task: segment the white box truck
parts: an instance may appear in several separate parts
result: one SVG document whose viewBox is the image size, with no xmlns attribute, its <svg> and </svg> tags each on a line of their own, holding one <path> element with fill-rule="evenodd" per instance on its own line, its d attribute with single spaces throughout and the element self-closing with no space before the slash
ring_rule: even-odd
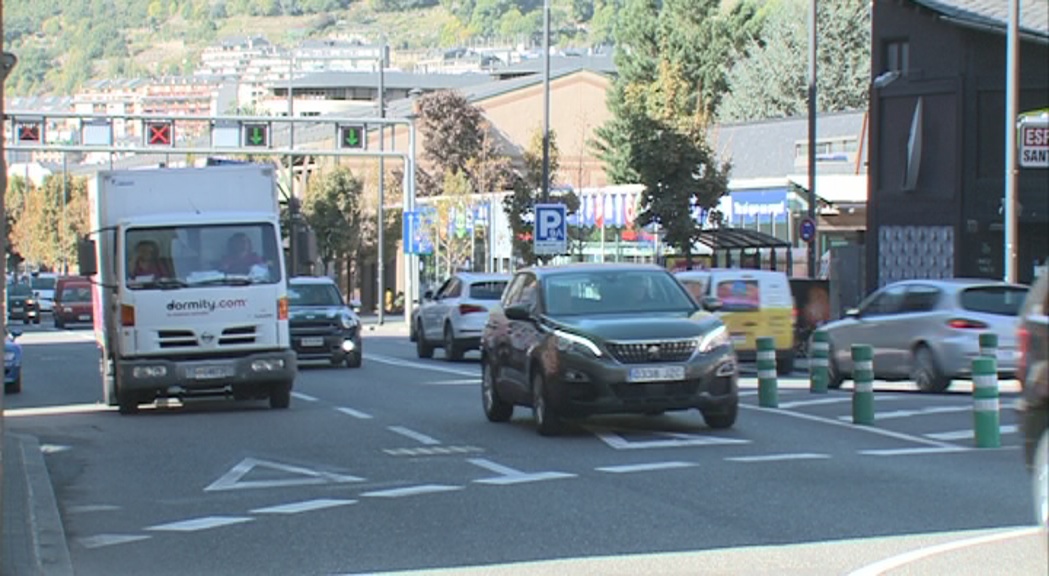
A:
<svg viewBox="0 0 1049 576">
<path fill-rule="evenodd" d="M 240 400 L 268 398 L 271 408 L 287 408 L 297 369 L 296 356 L 289 342 L 287 278 L 281 235 L 274 166 L 245 164 L 226 166 L 100 172 L 89 186 L 92 233 L 79 244 L 81 274 L 93 277 L 95 336 L 100 349 L 105 402 L 127 415 L 158 399 L 221 395 Z"/>
</svg>

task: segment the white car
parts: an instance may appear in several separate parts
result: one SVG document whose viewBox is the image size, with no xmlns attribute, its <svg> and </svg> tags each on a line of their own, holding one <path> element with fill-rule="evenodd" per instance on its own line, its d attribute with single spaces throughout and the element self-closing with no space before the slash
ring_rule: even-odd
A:
<svg viewBox="0 0 1049 576">
<path fill-rule="evenodd" d="M 39 309 L 43 312 L 53 312 L 55 291 L 58 275 L 53 273 L 34 273 L 30 278 L 30 285 L 39 302 Z"/>
<path fill-rule="evenodd" d="M 443 348 L 446 360 L 460 360 L 466 351 L 479 349 L 481 335 L 487 322 L 491 306 L 497 305 L 510 278 L 508 274 L 462 273 L 453 274 L 435 293 L 426 292 L 416 313 L 412 333 L 419 358 L 431 358 L 435 348 Z"/>
</svg>

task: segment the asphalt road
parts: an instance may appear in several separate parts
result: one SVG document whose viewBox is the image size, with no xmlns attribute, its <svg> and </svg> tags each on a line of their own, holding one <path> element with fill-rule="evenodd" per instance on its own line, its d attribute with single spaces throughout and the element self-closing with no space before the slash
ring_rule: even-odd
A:
<svg viewBox="0 0 1049 576">
<path fill-rule="evenodd" d="M 538 437 L 528 410 L 518 408 L 510 424 L 489 424 L 481 411 L 478 361 L 417 360 L 407 338 L 381 329 L 367 334 L 363 368 L 305 368 L 297 382 L 290 411 L 273 411 L 263 402 L 208 401 L 151 409 L 129 418 L 102 404 L 96 352 L 89 332 L 33 328 L 21 338 L 26 358 L 24 393 L 5 398 L 7 435 L 32 440 L 44 457 L 73 571 L 78 575 L 165 574 L 350 574 L 419 570 L 427 573 L 530 574 L 1046 574 L 1046 533 L 1033 529 L 1028 477 L 1022 465 L 1011 386 L 1003 396 L 1001 449 L 975 449 L 972 438 L 972 399 L 964 385 L 949 395 L 920 395 L 901 385 L 878 385 L 876 426 L 853 426 L 849 390 L 811 395 L 802 376 L 781 381 L 779 409 L 758 408 L 755 380 L 744 379 L 744 408 L 733 430 L 711 431 L 696 412 L 650 417 L 601 417 L 578 423 L 562 438 Z"/>
</svg>

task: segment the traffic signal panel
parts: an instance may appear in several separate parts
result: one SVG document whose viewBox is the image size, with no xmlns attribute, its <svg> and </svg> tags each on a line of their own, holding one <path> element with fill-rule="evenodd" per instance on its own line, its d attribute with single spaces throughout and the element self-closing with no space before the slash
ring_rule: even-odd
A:
<svg viewBox="0 0 1049 576">
<path fill-rule="evenodd" d="M 146 122 L 146 140 L 148 145 L 155 146 L 173 146 L 174 141 L 173 136 L 173 122 Z"/>
<path fill-rule="evenodd" d="M 269 125 L 261 123 L 249 123 L 243 125 L 243 145 L 246 147 L 269 147 Z"/>
<path fill-rule="evenodd" d="M 344 125 L 339 127 L 339 147 L 345 149 L 366 149 L 366 131 L 364 125 Z"/>
</svg>

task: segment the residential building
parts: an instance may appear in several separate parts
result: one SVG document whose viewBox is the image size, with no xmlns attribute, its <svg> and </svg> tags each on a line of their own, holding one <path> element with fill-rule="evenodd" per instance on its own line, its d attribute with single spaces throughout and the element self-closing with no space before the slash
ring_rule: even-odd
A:
<svg viewBox="0 0 1049 576">
<path fill-rule="evenodd" d="M 1005 277 L 1005 146 L 1005 125 L 1018 119 L 1005 117 L 1008 3 L 980 0 L 903 0 L 872 3 L 872 91 L 870 111 L 870 161 L 866 279 L 869 290 L 898 279 L 938 277 Z M 1017 281 L 1031 283 L 1036 266 L 1049 256 L 1049 168 L 1017 167 Z M 1049 4 L 1044 0 L 1019 1 L 1019 62 L 1017 70 L 1019 111 L 1044 108 L 1049 102 Z"/>
</svg>

